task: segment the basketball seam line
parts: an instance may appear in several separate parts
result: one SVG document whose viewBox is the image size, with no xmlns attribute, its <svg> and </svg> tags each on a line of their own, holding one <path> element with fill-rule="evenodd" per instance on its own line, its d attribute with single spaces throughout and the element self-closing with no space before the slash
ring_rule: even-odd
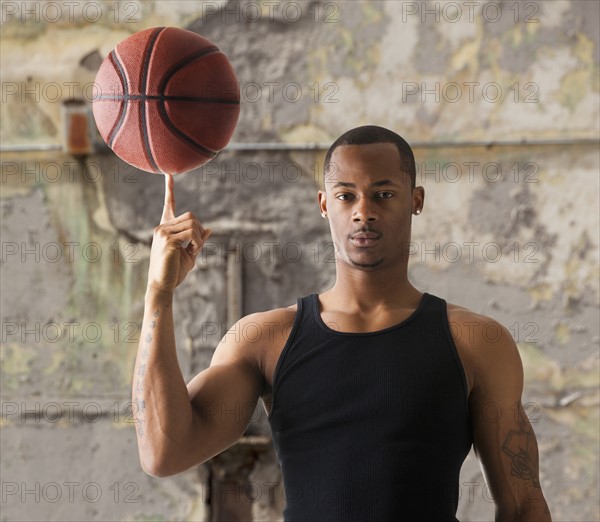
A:
<svg viewBox="0 0 600 522">
<path fill-rule="evenodd" d="M 156 30 L 152 36 L 147 49 L 145 53 L 142 71 L 142 78 L 140 92 L 145 93 L 146 91 L 147 79 L 149 71 L 149 64 L 154 46 L 159 35 L 166 27 L 161 27 Z M 148 130 L 146 126 L 146 116 L 147 104 L 144 104 L 140 109 L 140 122 L 144 143 L 144 147 L 150 163 L 154 170 L 158 173 L 162 172 L 156 163 L 151 150 L 149 141 Z"/>
<path fill-rule="evenodd" d="M 161 83 L 158 90 L 163 95 L 167 85 L 167 84 L 174 75 L 181 69 L 190 63 L 201 58 L 206 57 L 212 54 L 220 53 L 220 49 L 216 46 L 209 46 L 188 57 L 183 59 L 178 63 L 174 64 L 165 74 Z"/>
<path fill-rule="evenodd" d="M 128 95 L 101 95 L 94 98 L 94 101 L 109 100 L 107 101 L 123 100 L 127 101 L 132 100 L 137 100 L 142 101 L 149 100 L 172 101 L 187 101 L 205 103 L 218 103 L 239 105 L 239 100 L 234 100 L 223 98 L 212 98 L 184 96 L 158 95 Z"/>
<path fill-rule="evenodd" d="M 175 64 L 166 72 L 158 89 L 162 98 L 157 98 L 159 102 L 158 106 L 159 110 L 159 114 L 164 124 L 170 128 L 173 133 L 195 148 L 199 152 L 213 159 L 218 153 L 202 145 L 175 126 L 169 117 L 164 104 L 169 98 L 163 93 L 167 85 L 170 80 L 177 72 L 190 63 L 213 54 L 222 52 L 217 46 L 211 46 L 205 48 Z M 239 105 L 239 101 L 228 100 L 224 103 L 227 103 Z"/>
<path fill-rule="evenodd" d="M 187 142 L 193 146 L 200 152 L 210 157 L 210 158 L 214 158 L 218 153 L 198 143 L 186 134 L 176 127 L 170 119 L 166 111 L 163 101 L 158 104 L 159 111 L 159 115 L 163 121 L 163 123 L 169 127 L 173 133 L 183 139 Z"/>
<path fill-rule="evenodd" d="M 122 65 L 117 57 L 116 49 L 110 53 L 123 87 L 123 95 L 110 96 L 110 95 L 95 97 L 93 101 L 108 100 L 121 100 L 125 102 L 121 105 L 119 118 L 109 135 L 109 143 L 111 147 L 125 119 L 127 102 L 131 100 L 145 101 L 154 99 L 158 100 L 159 116 L 168 127 L 178 136 L 197 149 L 197 151 L 212 158 L 216 156 L 219 152 L 213 151 L 198 143 L 175 126 L 166 113 L 165 101 L 190 101 L 204 103 L 219 103 L 235 105 L 239 105 L 241 101 L 237 100 L 219 98 L 213 99 L 202 97 L 170 96 L 163 92 L 171 78 L 181 69 L 195 60 L 221 52 L 217 46 L 208 47 L 172 66 L 163 79 L 159 91 L 160 95 L 130 95 L 128 89 L 128 82 Z M 149 141 L 149 133 L 146 124 L 146 113 L 147 105 L 144 103 L 144 107 L 140 107 L 140 125 L 147 159 L 157 173 L 161 172 L 153 156 Z M 141 92 L 145 93 L 149 71 L 149 64 L 156 41 L 165 27 L 157 28 L 151 39 L 145 53 L 143 67 L 141 73 Z"/>
<path fill-rule="evenodd" d="M 117 73 L 121 81 L 125 97 L 128 95 L 128 86 L 126 76 L 121 64 L 114 50 L 110 54 L 112 60 L 117 69 Z M 123 103 L 120 108 L 119 118 L 114 125 L 108 137 L 109 138 L 108 143 L 111 148 L 117 133 L 121 127 L 125 118 L 126 108 L 126 103 Z"/>
</svg>

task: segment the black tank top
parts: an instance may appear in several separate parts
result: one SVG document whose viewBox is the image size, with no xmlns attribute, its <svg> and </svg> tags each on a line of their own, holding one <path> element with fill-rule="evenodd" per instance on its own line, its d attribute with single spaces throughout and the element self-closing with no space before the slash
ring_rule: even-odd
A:
<svg viewBox="0 0 600 522">
<path fill-rule="evenodd" d="M 298 299 L 295 320 L 274 372 L 272 408 L 268 418 L 283 477 L 286 503 L 283 519 L 287 522 L 412 522 L 416 521 L 455 522 L 459 495 L 459 472 L 473 442 L 467 402 L 468 389 L 463 368 L 449 329 L 445 300 L 425 292 L 416 310 L 401 323 L 376 332 L 354 333 L 336 331 L 335 324 L 326 325 L 321 317 L 316 293 Z"/>
</svg>

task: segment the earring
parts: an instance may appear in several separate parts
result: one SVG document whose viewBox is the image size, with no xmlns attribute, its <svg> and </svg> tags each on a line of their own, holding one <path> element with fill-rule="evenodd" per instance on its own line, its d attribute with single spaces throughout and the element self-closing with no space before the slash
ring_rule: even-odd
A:
<svg viewBox="0 0 600 522">
<path fill-rule="evenodd" d="M 415 212 L 416 215 L 419 215 L 421 212 L 420 208 L 419 210 L 418 208 Z"/>
<path fill-rule="evenodd" d="M 325 213 L 323 213 L 321 214 L 323 218 L 326 218 L 327 214 Z"/>
</svg>

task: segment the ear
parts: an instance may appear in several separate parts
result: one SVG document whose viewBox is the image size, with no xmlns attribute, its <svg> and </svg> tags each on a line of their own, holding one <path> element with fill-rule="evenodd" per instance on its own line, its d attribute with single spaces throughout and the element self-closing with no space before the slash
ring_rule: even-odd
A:
<svg viewBox="0 0 600 522">
<path fill-rule="evenodd" d="M 326 192 L 323 190 L 319 190 L 318 193 L 318 201 L 321 214 L 327 214 L 327 207 Z"/>
<path fill-rule="evenodd" d="M 413 189 L 412 194 L 412 211 L 413 215 L 417 211 L 422 212 L 424 204 L 425 194 L 424 188 L 422 186 L 418 186 Z"/>
</svg>

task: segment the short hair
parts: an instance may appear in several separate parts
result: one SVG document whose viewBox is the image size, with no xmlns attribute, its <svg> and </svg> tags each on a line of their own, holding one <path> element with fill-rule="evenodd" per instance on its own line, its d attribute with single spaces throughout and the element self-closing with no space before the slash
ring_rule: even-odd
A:
<svg viewBox="0 0 600 522">
<path fill-rule="evenodd" d="M 415 187 L 416 181 L 416 168 L 413 151 L 408 143 L 398 134 L 388 129 L 379 126 L 371 125 L 365 125 L 350 130 L 341 135 L 329 148 L 326 155 L 324 165 L 324 175 L 328 172 L 330 166 L 331 158 L 335 149 L 340 146 L 347 145 L 356 145 L 382 143 L 391 143 L 395 144 L 399 152 L 401 165 L 401 171 L 409 175 L 411 182 L 411 189 Z"/>
</svg>

